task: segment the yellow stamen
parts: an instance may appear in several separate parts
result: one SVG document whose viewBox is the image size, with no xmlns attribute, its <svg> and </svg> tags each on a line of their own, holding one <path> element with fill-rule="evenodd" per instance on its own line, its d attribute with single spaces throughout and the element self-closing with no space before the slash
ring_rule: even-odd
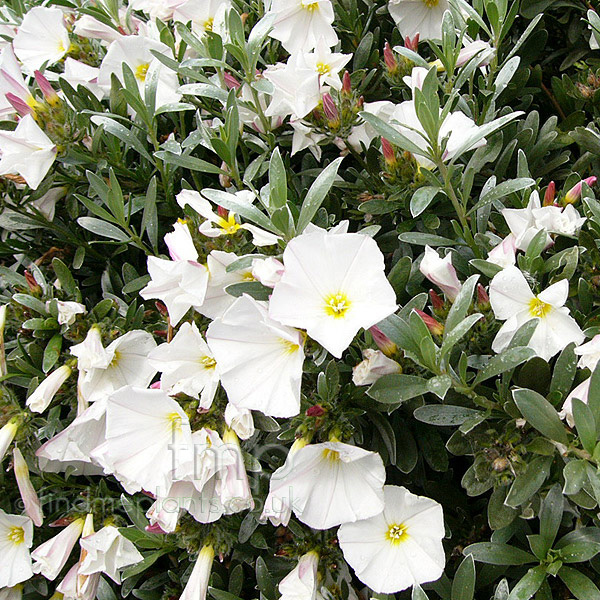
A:
<svg viewBox="0 0 600 600">
<path fill-rule="evenodd" d="M 439 4 L 439 0 L 422 0 L 425 5 L 429 8 L 433 8 L 437 6 Z"/>
<path fill-rule="evenodd" d="M 203 368 L 208 370 L 209 369 L 214 369 L 216 366 L 216 362 L 214 358 L 207 356 L 202 356 L 199 361 Z"/>
<path fill-rule="evenodd" d="M 25 538 L 25 533 L 23 527 L 13 526 L 9 530 L 7 537 L 8 541 L 12 542 L 15 545 L 19 545 L 23 543 Z"/>
<path fill-rule="evenodd" d="M 300 347 L 299 345 L 289 340 L 282 338 L 280 338 L 280 342 L 281 342 L 284 348 L 285 353 L 288 354 L 292 354 L 296 352 Z"/>
<path fill-rule="evenodd" d="M 213 31 L 214 20 L 215 19 L 211 17 L 203 23 L 203 28 L 204 26 L 205 31 Z"/>
<path fill-rule="evenodd" d="M 536 317 L 543 318 L 547 316 L 552 309 L 552 305 L 541 301 L 537 296 L 530 301 L 529 306 L 529 312 L 532 317 Z"/>
<path fill-rule="evenodd" d="M 109 364 L 109 368 L 113 368 L 117 366 L 122 357 L 121 353 L 119 351 L 115 351 L 113 358 Z"/>
<path fill-rule="evenodd" d="M 242 274 L 242 280 L 246 282 L 252 282 L 256 281 L 256 279 L 253 275 L 251 271 L 247 271 Z"/>
<path fill-rule="evenodd" d="M 319 9 L 319 1 L 317 0 L 312 1 L 308 0 L 303 0 L 302 4 L 302 8 L 310 12 L 313 12 Z"/>
<path fill-rule="evenodd" d="M 317 70 L 320 75 L 325 75 L 331 73 L 331 69 L 330 65 L 327 64 L 322 62 L 320 62 L 316 64 L 316 66 Z"/>
<path fill-rule="evenodd" d="M 327 448 L 323 450 L 322 454 L 323 458 L 330 461 L 331 462 L 338 462 L 340 459 L 340 453 L 337 451 Z"/>
<path fill-rule="evenodd" d="M 406 541 L 409 537 L 406 525 L 402 524 L 397 524 L 395 523 L 390 525 L 386 535 L 387 540 L 396 545 Z"/>
<path fill-rule="evenodd" d="M 217 223 L 219 226 L 225 233 L 230 235 L 236 233 L 240 229 L 240 225 L 235 221 L 235 213 L 230 212 L 226 221 L 223 217 L 218 217 Z"/>
<path fill-rule="evenodd" d="M 326 314 L 335 318 L 343 318 L 350 307 L 351 303 L 346 294 L 342 292 L 338 292 L 338 293 L 327 295 L 324 300 L 324 309 Z"/>
<path fill-rule="evenodd" d="M 144 82 L 146 78 L 148 69 L 149 67 L 149 63 L 144 63 L 137 66 L 134 72 L 136 79 L 142 82 Z"/>
<path fill-rule="evenodd" d="M 170 431 L 175 432 L 181 432 L 182 428 L 182 419 L 180 414 L 174 412 L 167 415 L 167 419 Z"/>
</svg>

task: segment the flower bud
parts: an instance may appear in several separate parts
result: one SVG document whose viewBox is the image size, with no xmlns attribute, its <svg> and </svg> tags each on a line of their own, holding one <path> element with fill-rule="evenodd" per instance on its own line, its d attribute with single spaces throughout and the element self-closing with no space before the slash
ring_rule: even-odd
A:
<svg viewBox="0 0 600 600">
<path fill-rule="evenodd" d="M 224 418 L 226 423 L 237 435 L 241 439 L 245 440 L 251 438 L 255 431 L 252 413 L 250 410 L 243 408 L 239 408 L 229 402 L 226 407 L 224 413 Z"/>
<path fill-rule="evenodd" d="M 444 302 L 437 292 L 430 288 L 429 293 L 430 300 L 434 311 L 441 311 L 444 307 Z"/>
<path fill-rule="evenodd" d="M 36 82 L 42 93 L 46 101 L 50 106 L 54 106 L 58 104 L 60 100 L 58 95 L 50 83 L 44 75 L 38 70 L 34 71 L 34 75 Z"/>
<path fill-rule="evenodd" d="M 421 273 L 430 281 L 435 284 L 443 291 L 450 302 L 454 301 L 461 289 L 462 285 L 457 276 L 456 271 L 452 264 L 451 254 L 448 254 L 442 259 L 437 252 L 427 245 L 425 248 L 425 254 L 419 266 Z"/>
<path fill-rule="evenodd" d="M 26 462 L 22 454 L 16 446 L 13 451 L 13 468 L 17 484 L 26 513 L 38 528 L 42 525 L 44 516 L 38 496 L 30 480 L 29 470 Z"/>
<path fill-rule="evenodd" d="M 238 89 L 241 87 L 241 83 L 231 74 L 227 72 L 224 72 L 224 82 L 228 89 Z"/>
<path fill-rule="evenodd" d="M 581 196 L 582 190 L 582 186 L 584 182 L 589 186 L 591 186 L 595 184 L 598 179 L 594 176 L 585 179 L 579 182 L 568 191 L 565 195 L 563 202 L 565 204 L 572 204 L 576 202 Z"/>
<path fill-rule="evenodd" d="M 0 430 L 0 461 L 2 461 L 15 436 L 18 429 L 18 425 L 15 421 L 11 420 L 3 426 Z"/>
<path fill-rule="evenodd" d="M 392 75 L 397 73 L 398 69 L 398 63 L 390 46 L 386 40 L 384 47 L 384 61 L 386 65 L 388 72 Z"/>
<path fill-rule="evenodd" d="M 34 391 L 26 400 L 26 406 L 33 412 L 40 413 L 44 412 L 51 402 L 54 396 L 62 385 L 71 374 L 71 367 L 64 365 L 54 371 L 43 380 Z"/>
<path fill-rule="evenodd" d="M 370 326 L 369 330 L 377 347 L 387 356 L 390 357 L 396 354 L 398 350 L 397 345 L 393 342 L 375 325 L 371 327 Z"/>
<path fill-rule="evenodd" d="M 306 410 L 305 415 L 309 417 L 319 417 L 323 415 L 326 411 L 322 406 L 317 404 L 310 407 Z"/>
<path fill-rule="evenodd" d="M 439 322 L 434 318 L 423 311 L 415 309 L 415 311 L 421 318 L 431 333 L 438 336 L 442 335 L 444 331 L 444 325 Z"/>
<path fill-rule="evenodd" d="M 31 106 L 26 102 L 16 95 L 8 91 L 5 95 L 7 101 L 11 104 L 18 114 L 22 117 L 29 114 L 33 116 L 34 112 Z"/>
<path fill-rule="evenodd" d="M 543 206 L 550 206 L 554 204 L 556 186 L 554 181 L 551 181 L 546 189 L 544 197 Z"/>
<path fill-rule="evenodd" d="M 350 94 L 352 90 L 351 85 L 351 80 L 350 75 L 348 71 L 345 71 L 342 78 L 342 94 L 346 95 Z"/>
<path fill-rule="evenodd" d="M 336 105 L 332 97 L 329 93 L 324 93 L 322 98 L 323 110 L 326 117 L 330 122 L 330 124 L 339 124 L 339 113 Z"/>
<path fill-rule="evenodd" d="M 24 275 L 28 286 L 31 292 L 36 293 L 40 293 L 42 290 L 41 286 L 39 285 L 34 276 L 29 270 L 25 270 Z"/>
<path fill-rule="evenodd" d="M 212 545 L 205 545 L 199 553 L 194 567 L 186 585 L 180 597 L 180 600 L 205 600 L 207 594 L 209 579 L 215 554 Z"/>
<path fill-rule="evenodd" d="M 358 386 L 369 385 L 373 383 L 386 374 L 401 373 L 402 369 L 398 363 L 385 356 L 380 350 L 366 349 L 363 352 L 363 361 L 354 367 L 352 379 L 354 384 Z"/>
<path fill-rule="evenodd" d="M 490 309 L 490 301 L 489 296 L 483 285 L 479 283 L 477 286 L 477 303 L 480 308 L 485 309 Z"/>
<path fill-rule="evenodd" d="M 392 145 L 386 138 L 382 137 L 381 142 L 382 151 L 386 165 L 389 167 L 394 167 L 397 163 L 397 161 L 394 149 Z"/>
<path fill-rule="evenodd" d="M 417 33 L 412 39 L 408 36 L 405 37 L 404 43 L 405 47 L 415 52 L 418 52 L 419 37 L 419 33 Z"/>
</svg>

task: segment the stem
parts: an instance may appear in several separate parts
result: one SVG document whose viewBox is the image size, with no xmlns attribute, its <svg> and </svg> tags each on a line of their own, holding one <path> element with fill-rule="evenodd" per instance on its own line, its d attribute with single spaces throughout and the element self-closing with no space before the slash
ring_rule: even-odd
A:
<svg viewBox="0 0 600 600">
<path fill-rule="evenodd" d="M 468 229 L 468 222 L 466 218 L 465 210 L 454 189 L 450 181 L 448 169 L 441 158 L 437 158 L 436 164 L 444 181 L 444 188 L 451 201 L 460 222 L 464 229 Z"/>
</svg>

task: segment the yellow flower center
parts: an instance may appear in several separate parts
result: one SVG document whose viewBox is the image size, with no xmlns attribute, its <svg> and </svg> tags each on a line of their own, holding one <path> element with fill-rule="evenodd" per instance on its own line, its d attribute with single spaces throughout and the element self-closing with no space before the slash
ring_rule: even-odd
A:
<svg viewBox="0 0 600 600">
<path fill-rule="evenodd" d="M 122 357 L 121 353 L 119 351 L 115 351 L 114 355 L 109 365 L 109 368 L 113 368 L 117 366 Z"/>
<path fill-rule="evenodd" d="M 203 23 L 203 28 L 204 26 L 205 31 L 213 31 L 214 20 L 215 19 L 211 17 Z"/>
<path fill-rule="evenodd" d="M 340 453 L 337 451 L 327 448 L 323 450 L 322 454 L 323 458 L 331 462 L 338 462 L 340 459 Z"/>
<path fill-rule="evenodd" d="M 174 412 L 167 415 L 167 420 L 170 431 L 175 432 L 181 432 L 182 419 L 179 413 Z"/>
<path fill-rule="evenodd" d="M 346 294 L 342 292 L 337 293 L 328 295 L 324 300 L 325 305 L 324 309 L 327 315 L 336 318 L 343 318 L 351 305 L 351 303 Z"/>
<path fill-rule="evenodd" d="M 319 1 L 317 0 L 303 0 L 302 4 L 302 8 L 310 12 L 313 12 L 319 9 Z"/>
<path fill-rule="evenodd" d="M 13 526 L 9 530 L 7 537 L 8 541 L 12 542 L 15 545 L 19 545 L 24 542 L 25 534 L 23 527 Z"/>
<path fill-rule="evenodd" d="M 236 233 L 240 229 L 240 225 L 235 221 L 235 213 L 230 212 L 226 221 L 223 217 L 218 217 L 217 223 L 219 226 L 225 233 L 230 235 Z"/>
<path fill-rule="evenodd" d="M 216 366 L 216 362 L 214 358 L 207 356 L 202 356 L 199 361 L 203 368 L 208 370 L 210 369 L 214 369 Z"/>
<path fill-rule="evenodd" d="M 242 274 L 242 280 L 246 282 L 252 282 L 256 281 L 256 280 L 251 271 L 247 271 Z"/>
<path fill-rule="evenodd" d="M 395 524 L 390 525 L 386 535 L 387 540 L 391 542 L 392 544 L 397 545 L 405 541 L 409 538 L 406 525 L 402 524 Z"/>
<path fill-rule="evenodd" d="M 331 66 L 323 62 L 320 62 L 316 64 L 316 66 L 317 70 L 320 75 L 325 75 L 331 73 Z"/>
<path fill-rule="evenodd" d="M 284 348 L 284 352 L 287 354 L 292 354 L 299 350 L 299 345 L 289 340 L 280 337 L 280 341 Z"/>
<path fill-rule="evenodd" d="M 429 8 L 433 8 L 437 6 L 439 4 L 439 0 L 422 0 L 425 5 Z"/>
<path fill-rule="evenodd" d="M 142 82 L 146 80 L 147 72 L 149 67 L 149 63 L 145 63 L 138 65 L 135 70 L 135 75 L 136 79 Z"/>
<path fill-rule="evenodd" d="M 535 297 L 530 301 L 529 306 L 529 314 L 533 317 L 545 318 L 552 309 L 551 305 L 540 300 L 539 298 Z"/>
</svg>

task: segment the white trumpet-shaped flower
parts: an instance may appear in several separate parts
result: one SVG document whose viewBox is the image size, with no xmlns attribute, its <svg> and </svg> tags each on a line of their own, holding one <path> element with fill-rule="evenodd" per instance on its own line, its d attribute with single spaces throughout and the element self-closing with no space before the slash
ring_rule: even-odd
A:
<svg viewBox="0 0 600 600">
<path fill-rule="evenodd" d="M 57 62 L 69 51 L 70 43 L 68 32 L 64 22 L 63 12 L 58 8 L 41 7 L 37 6 L 28 11 L 23 20 L 13 41 L 14 52 L 29 71 L 40 69 L 44 63 L 51 65 Z"/>
<path fill-rule="evenodd" d="M 33 572 L 42 574 L 46 578 L 54 581 L 66 563 L 75 545 L 79 539 L 83 530 L 85 520 L 82 518 L 78 518 L 67 526 L 58 534 L 36 548 L 31 554 L 32 557 L 35 561 L 33 565 Z"/>
<path fill-rule="evenodd" d="M 413 494 L 403 487 L 388 485 L 384 487 L 385 507 L 382 512 L 368 519 L 342 525 L 338 532 L 338 538 L 344 557 L 359 579 L 377 593 L 394 593 L 414 585 L 437 580 L 442 575 L 445 564 L 445 554 L 441 541 L 445 533 L 442 505 L 431 499 Z"/>
<path fill-rule="evenodd" d="M 207 341 L 216 359 L 222 384 L 226 391 L 230 402 L 240 408 L 259 410 L 268 416 L 289 417 L 298 414 L 300 406 L 300 389 L 304 357 L 302 333 L 297 330 L 283 325 L 269 317 L 266 305 L 246 295 L 235 301 L 222 317 L 212 322 L 207 331 Z"/>
<path fill-rule="evenodd" d="M 249 439 L 254 434 L 255 430 L 254 422 L 252 414 L 250 410 L 237 407 L 229 401 L 224 412 L 224 418 L 226 423 L 236 434 L 241 440 Z"/>
<path fill-rule="evenodd" d="M 56 300 L 58 315 L 57 319 L 59 324 L 64 324 L 68 326 L 74 323 L 78 314 L 85 314 L 87 311 L 86 307 L 82 304 L 77 302 Z M 48 309 L 52 301 L 46 301 L 46 308 Z"/>
<path fill-rule="evenodd" d="M 338 41 L 337 35 L 332 26 L 334 19 L 334 12 L 331 0 L 272 0 L 270 14 L 276 15 L 274 25 L 269 35 L 280 41 L 285 49 L 292 54 L 301 51 L 309 51 L 316 47 L 317 43 L 321 38 L 329 47 L 335 46 Z"/>
<path fill-rule="evenodd" d="M 45 411 L 60 388 L 71 374 L 71 367 L 64 365 L 55 370 L 42 381 L 30 396 L 26 399 L 26 405 L 32 412 L 41 413 Z"/>
<path fill-rule="evenodd" d="M 25 511 L 33 522 L 35 526 L 39 527 L 42 525 L 44 517 L 39 498 L 31 482 L 29 474 L 29 469 L 25 460 L 20 450 L 16 447 L 13 451 L 13 467 L 17 484 L 23 503 Z"/>
<path fill-rule="evenodd" d="M 219 376 L 215 359 L 195 323 L 182 323 L 179 330 L 171 342 L 162 344 L 151 351 L 148 356 L 149 363 L 162 373 L 161 380 L 161 388 L 171 395 L 182 393 L 201 399 L 200 406 L 205 409 L 210 408 L 219 382 Z"/>
<path fill-rule="evenodd" d="M 33 534 L 33 523 L 29 517 L 8 514 L 0 509 L 0 555 L 2 559 L 0 566 L 0 588 L 14 586 L 33 577 L 32 562 L 29 550 L 32 546 Z"/>
<path fill-rule="evenodd" d="M 178 219 L 173 226 L 173 231 L 165 234 L 164 239 L 165 243 L 168 247 L 170 256 L 173 261 L 198 261 L 198 253 L 196 249 L 186 220 Z"/>
<path fill-rule="evenodd" d="M 355 385 L 359 386 L 372 384 L 384 375 L 397 373 L 401 373 L 401 367 L 397 362 L 389 358 L 381 351 L 368 348 L 363 350 L 363 361 L 353 368 L 352 380 Z"/>
<path fill-rule="evenodd" d="M 409 37 L 413 37 L 418 34 L 421 40 L 432 39 L 441 39 L 443 17 L 446 10 L 450 9 L 450 4 L 448 0 L 390 0 L 388 4 L 388 9 L 398 28 L 403 38 Z"/>
<path fill-rule="evenodd" d="M 206 545 L 201 550 L 198 555 L 197 559 L 190 576 L 180 597 L 180 600 L 205 600 L 207 594 L 209 579 L 215 554 L 212 546 Z"/>
<path fill-rule="evenodd" d="M 107 400 L 106 419 L 106 441 L 92 451 L 91 457 L 99 462 L 104 468 L 105 472 L 114 474 L 128 492 L 133 493 L 142 489 L 154 494 L 159 490 L 168 490 L 173 480 L 173 446 L 191 446 L 192 440 L 188 417 L 179 404 L 160 389 L 145 389 L 126 386 L 113 393 Z"/>
<path fill-rule="evenodd" d="M 261 519 L 270 519 L 273 524 L 287 524 L 291 510 L 301 522 L 315 529 L 328 529 L 337 525 L 368 518 L 381 512 L 384 506 L 383 489 L 385 478 L 385 469 L 380 455 L 342 442 L 328 442 L 302 446 L 302 442 L 296 442 L 289 454 L 284 465 L 275 471 L 271 478 L 269 492 Z"/>
<path fill-rule="evenodd" d="M 435 250 L 426 245 L 424 256 L 418 268 L 426 278 L 440 288 L 452 303 L 460 291 L 462 286 L 452 262 L 452 255 L 449 253 L 442 259 Z"/>
<path fill-rule="evenodd" d="M 579 344 L 586 338 L 575 320 L 570 316 L 568 308 L 564 307 L 569 291 L 569 282 L 565 278 L 553 284 L 537 295 L 532 292 L 523 274 L 517 267 L 509 266 L 494 276 L 489 287 L 490 302 L 496 318 L 506 321 L 497 334 L 492 344 L 492 349 L 496 352 L 500 352 L 508 346 L 514 334 L 521 325 L 533 319 L 539 320 L 537 326 L 528 344 L 543 360 L 548 360 L 572 342 Z"/>
<path fill-rule="evenodd" d="M 14 114 L 16 110 L 6 97 L 8 93 L 12 94 L 24 102 L 31 107 L 35 106 L 37 103 L 25 83 L 20 66 L 16 59 L 12 45 L 9 44 L 0 51 L 0 117 L 6 117 Z"/>
<path fill-rule="evenodd" d="M 529 245 L 538 232 L 544 229 L 537 221 L 535 216 L 536 212 L 541 209 L 541 203 L 538 191 L 533 191 L 530 196 L 527 206 L 521 209 L 503 209 L 501 212 L 507 223 L 514 238 L 514 242 L 517 249 L 525 251 L 528 249 Z M 549 235 L 546 235 L 546 247 L 551 244 L 551 239 Z"/>
<path fill-rule="evenodd" d="M 295 568 L 285 577 L 281 581 L 278 586 L 281 596 L 280 600 L 319 600 L 323 597 L 318 593 L 318 570 L 319 556 L 316 551 L 311 551 L 301 556 Z"/>
<path fill-rule="evenodd" d="M 123 536 L 116 527 L 108 525 L 91 535 L 82 537 L 80 544 L 85 553 L 84 557 L 79 568 L 79 575 L 90 575 L 101 572 L 106 574 L 116 583 L 120 583 L 120 570 L 127 566 L 135 564 L 141 561 L 143 557 L 132 542 Z"/>
<path fill-rule="evenodd" d="M 205 266 L 193 261 L 171 261 L 151 256 L 148 260 L 148 270 L 152 280 L 139 293 L 145 299 L 160 299 L 167 307 L 172 325 L 177 325 L 191 307 L 198 309 L 204 303 L 208 282 L 208 271 Z"/>
<path fill-rule="evenodd" d="M 219 470 L 218 477 L 217 490 L 225 514 L 233 514 L 246 509 L 254 509 L 254 503 L 245 466 L 244 460 L 237 435 L 232 429 L 227 429 L 222 437 L 225 445 L 224 452 L 227 459 L 223 469 Z"/>
<path fill-rule="evenodd" d="M 395 293 L 384 273 L 384 258 L 375 241 L 367 235 L 352 233 L 333 233 L 322 230 L 303 234 L 293 239 L 287 246 L 283 255 L 285 270 L 281 279 L 275 286 L 269 305 L 269 316 L 286 325 L 306 329 L 307 333 L 335 356 L 339 358 L 361 328 L 369 328 L 396 311 Z"/>
<path fill-rule="evenodd" d="M 588 368 L 593 372 L 600 360 L 600 334 L 597 334 L 588 342 L 574 349 L 575 354 L 579 356 L 578 367 L 583 369 Z"/>
<path fill-rule="evenodd" d="M 32 116 L 28 114 L 21 119 L 14 131 L 0 131 L 0 175 L 15 174 L 21 175 L 31 189 L 37 189 L 52 165 L 56 158 L 57 148 L 37 124 Z"/>
<path fill-rule="evenodd" d="M 2 461 L 16 434 L 18 429 L 18 425 L 13 421 L 8 421 L 0 430 L 0 461 Z"/>
</svg>

